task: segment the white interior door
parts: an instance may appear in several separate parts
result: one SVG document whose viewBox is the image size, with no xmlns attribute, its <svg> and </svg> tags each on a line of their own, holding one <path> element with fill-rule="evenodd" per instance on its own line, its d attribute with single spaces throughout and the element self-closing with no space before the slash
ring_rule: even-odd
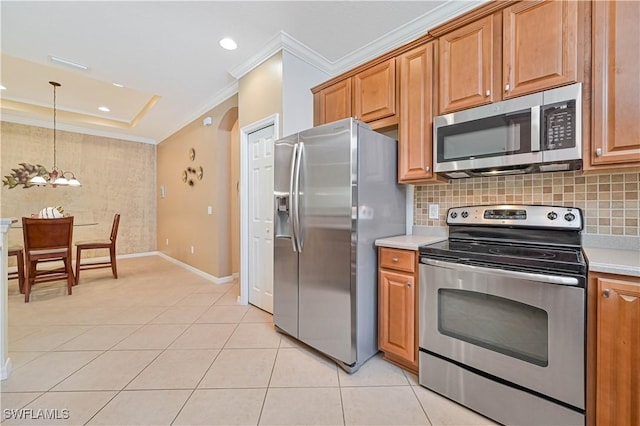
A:
<svg viewBox="0 0 640 426">
<path fill-rule="evenodd" d="M 274 125 L 248 134 L 249 162 L 249 186 L 248 191 L 250 224 L 249 225 L 249 303 L 254 305 L 268 312 L 273 313 L 273 186 L 273 175 L 274 161 L 273 157 Z"/>
</svg>

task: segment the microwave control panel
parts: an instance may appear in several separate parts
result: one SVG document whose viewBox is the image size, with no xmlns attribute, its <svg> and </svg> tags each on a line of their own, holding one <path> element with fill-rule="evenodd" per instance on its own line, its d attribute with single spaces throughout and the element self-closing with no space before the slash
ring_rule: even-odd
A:
<svg viewBox="0 0 640 426">
<path fill-rule="evenodd" d="M 541 109 L 543 127 L 541 130 L 544 150 L 553 150 L 567 148 L 571 148 L 576 146 L 576 136 L 575 125 L 576 109 L 575 100 L 546 106 Z"/>
</svg>

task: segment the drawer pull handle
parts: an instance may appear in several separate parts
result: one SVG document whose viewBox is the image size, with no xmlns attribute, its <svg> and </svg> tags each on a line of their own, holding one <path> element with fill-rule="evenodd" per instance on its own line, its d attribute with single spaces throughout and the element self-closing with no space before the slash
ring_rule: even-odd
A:
<svg viewBox="0 0 640 426">
<path fill-rule="evenodd" d="M 393 262 L 397 263 L 399 260 L 399 258 L 397 257 L 393 257 L 392 260 Z"/>
</svg>

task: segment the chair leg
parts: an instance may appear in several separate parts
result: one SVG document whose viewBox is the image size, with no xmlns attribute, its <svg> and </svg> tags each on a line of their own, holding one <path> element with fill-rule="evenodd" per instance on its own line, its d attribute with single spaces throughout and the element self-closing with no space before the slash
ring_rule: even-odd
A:
<svg viewBox="0 0 640 426">
<path fill-rule="evenodd" d="M 64 261 L 65 269 L 67 273 L 67 279 L 68 295 L 72 295 L 72 287 L 75 283 L 75 282 L 72 265 L 71 264 L 71 259 L 65 257 Z"/>
<path fill-rule="evenodd" d="M 25 299 L 25 303 L 28 303 L 30 298 L 31 289 L 35 276 L 35 264 L 30 261 L 25 269 L 26 274 L 25 279 L 24 289 Z"/>
<path fill-rule="evenodd" d="M 81 260 L 81 251 L 80 247 L 77 247 L 76 254 L 75 276 L 75 285 L 78 285 L 79 281 L 80 266 Z"/>
<path fill-rule="evenodd" d="M 19 290 L 21 294 L 24 294 L 25 274 L 24 260 L 24 256 L 22 252 L 18 252 L 17 257 L 17 266 L 18 278 Z"/>
<path fill-rule="evenodd" d="M 110 258 L 113 276 L 117 279 L 118 277 L 117 273 L 116 254 L 115 246 L 110 247 Z"/>
</svg>

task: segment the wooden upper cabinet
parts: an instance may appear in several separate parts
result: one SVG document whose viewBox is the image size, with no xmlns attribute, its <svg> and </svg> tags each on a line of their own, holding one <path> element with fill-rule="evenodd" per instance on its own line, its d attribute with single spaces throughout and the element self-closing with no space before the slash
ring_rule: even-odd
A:
<svg viewBox="0 0 640 426">
<path fill-rule="evenodd" d="M 640 425 L 640 283 L 608 278 L 598 278 L 597 321 L 597 365 L 596 390 L 597 400 L 595 425 Z"/>
<path fill-rule="evenodd" d="M 350 117 L 352 116 L 352 97 L 351 93 L 352 78 L 347 78 L 321 90 L 314 95 L 314 125 L 319 125 Z"/>
<path fill-rule="evenodd" d="M 354 97 L 354 115 L 363 122 L 369 122 L 391 116 L 396 114 L 396 84 L 395 61 L 393 58 L 384 62 L 360 72 L 353 77 Z"/>
<path fill-rule="evenodd" d="M 510 98 L 578 81 L 578 10 L 579 2 L 551 0 L 542 2 L 533 2 L 525 1 L 503 9 L 503 60 L 504 98 Z"/>
<path fill-rule="evenodd" d="M 398 178 L 400 182 L 409 183 L 435 179 L 433 171 L 433 147 L 432 142 L 433 136 L 433 59 L 435 42 L 430 42 L 403 54 L 397 58 L 397 65 L 400 78 L 399 97 L 400 95 L 398 162 Z"/>
<path fill-rule="evenodd" d="M 493 74 L 500 69 L 495 69 L 493 53 L 494 24 L 492 15 L 446 34 L 438 39 L 439 49 L 439 115 L 454 111 L 494 102 Z"/>
<path fill-rule="evenodd" d="M 613 1 L 603 2 L 593 2 L 592 73 L 592 87 L 593 91 L 592 106 L 593 125 L 590 159 L 585 158 L 585 168 L 589 168 L 589 159 L 592 167 L 621 165 L 636 166 L 640 165 L 640 45 L 640 2 Z"/>
</svg>

